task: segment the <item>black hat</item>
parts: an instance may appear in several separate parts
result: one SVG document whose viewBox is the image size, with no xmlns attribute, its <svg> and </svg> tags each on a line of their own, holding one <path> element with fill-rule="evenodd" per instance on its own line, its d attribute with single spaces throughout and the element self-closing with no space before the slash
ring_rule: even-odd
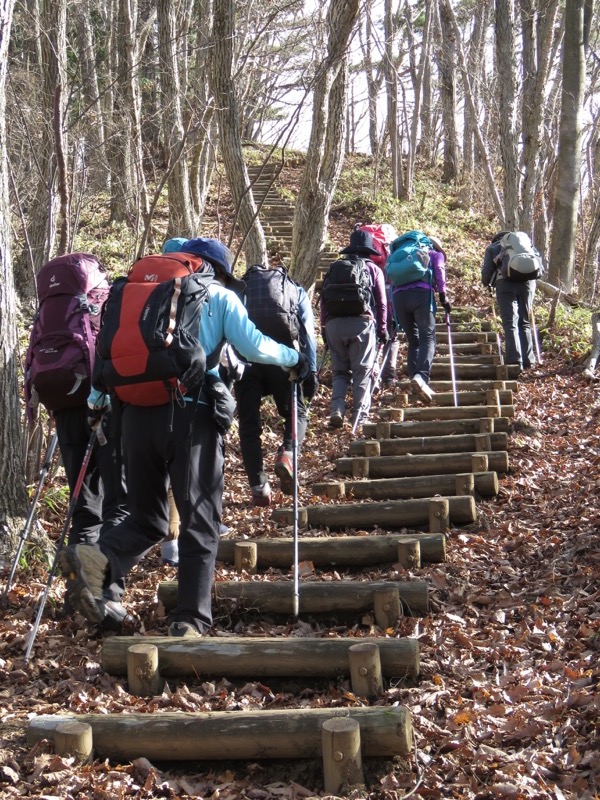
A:
<svg viewBox="0 0 600 800">
<path fill-rule="evenodd" d="M 370 256 L 368 255 L 380 256 L 381 254 L 374 246 L 374 240 L 371 233 L 361 230 L 354 230 L 350 237 L 350 244 L 339 252 L 342 254 L 355 254 L 361 256 Z"/>
<path fill-rule="evenodd" d="M 246 282 L 234 277 L 232 270 L 232 266 L 234 259 L 232 252 L 226 246 L 216 239 L 203 237 L 199 237 L 188 240 L 181 247 L 181 252 L 187 252 L 202 257 L 220 272 L 225 278 L 227 286 L 234 291 L 239 293 L 244 291 Z"/>
</svg>

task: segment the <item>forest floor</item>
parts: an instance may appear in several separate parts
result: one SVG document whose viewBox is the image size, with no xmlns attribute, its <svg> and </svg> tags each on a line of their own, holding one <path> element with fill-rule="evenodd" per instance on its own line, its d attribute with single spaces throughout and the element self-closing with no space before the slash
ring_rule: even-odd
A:
<svg viewBox="0 0 600 800">
<path fill-rule="evenodd" d="M 478 523 L 449 533 L 447 563 L 425 566 L 414 574 L 431 582 L 432 613 L 427 618 L 402 618 L 394 634 L 419 638 L 423 672 L 417 682 L 391 685 L 377 704 L 404 704 L 412 713 L 416 750 L 406 759 L 365 761 L 367 789 L 354 792 L 351 797 L 396 800 L 411 790 L 421 798 L 595 798 L 600 796 L 600 582 L 600 448 L 598 388 L 584 382 L 580 370 L 546 352 L 543 365 L 524 376 L 516 397 L 515 422 L 509 445 L 510 473 L 502 478 L 499 498 L 478 503 Z M 209 682 L 170 681 L 161 696 L 150 701 L 129 696 L 121 679 L 108 676 L 100 668 L 101 635 L 87 630 L 81 618 L 61 619 L 62 580 L 57 580 L 28 665 L 22 654 L 46 575 L 39 567 L 19 573 L 8 608 L 0 614 L 0 696 L 2 700 L 0 743 L 0 797 L 42 798 L 185 797 L 262 799 L 323 797 L 321 763 L 293 762 L 151 764 L 143 758 L 122 766 L 99 761 L 83 768 L 53 754 L 50 742 L 29 748 L 24 740 L 28 719 L 38 714 L 222 710 L 297 707 L 298 683 L 228 680 Z M 350 433 L 327 430 L 328 388 L 325 384 L 315 402 L 301 462 L 301 502 L 311 502 L 310 485 L 333 474 L 333 460 L 350 443 Z M 315 636 L 346 635 L 359 637 L 378 631 L 371 619 L 335 620 L 331 626 L 300 614 L 299 621 L 229 616 L 216 619 L 213 634 Z M 234 534 L 277 534 L 266 510 L 250 506 L 235 432 L 228 437 L 224 520 Z M 132 576 L 126 599 L 140 633 L 166 634 L 166 616 L 155 595 L 158 582 L 175 576 L 152 553 Z M 301 694 L 303 707 L 352 707 L 366 703 L 354 697 L 345 681 L 312 686 Z M 267 415 L 264 440 L 266 456 L 275 452 L 280 438 L 276 417 Z M 397 579 L 399 566 L 369 571 L 372 577 Z M 336 580 L 345 574 L 319 572 L 310 579 Z M 216 581 L 233 577 L 232 571 L 219 565 Z M 277 492 L 275 506 L 289 504 L 289 499 Z M 263 580 L 283 577 L 280 571 L 270 570 Z M 59 517 L 46 523 L 60 530 Z"/>
<path fill-rule="evenodd" d="M 373 579 L 423 578 L 430 583 L 431 613 L 425 618 L 404 617 L 389 635 L 416 637 L 420 642 L 422 671 L 418 680 L 394 682 L 374 705 L 405 705 L 411 713 L 415 736 L 413 753 L 402 759 L 365 759 L 366 788 L 351 792 L 353 800 L 399 800 L 403 797 L 532 800 L 595 800 L 600 794 L 600 385 L 585 382 L 579 364 L 545 351 L 543 365 L 523 375 L 515 401 L 515 419 L 509 439 L 509 473 L 502 477 L 499 497 L 477 503 L 477 523 L 449 531 L 446 563 L 424 566 L 408 576 L 397 564 L 362 572 Z M 0 797 L 103 800 L 115 798 L 184 798 L 272 800 L 324 797 L 321 761 L 152 763 L 143 758 L 123 765 L 98 760 L 84 767 L 54 754 L 50 741 L 29 747 L 24 736 L 30 719 L 41 714 L 236 710 L 364 706 L 344 680 L 315 683 L 248 679 L 169 680 L 161 696 L 149 700 L 128 695 L 125 680 L 107 675 L 100 666 L 102 634 L 87 628 L 81 617 L 62 617 L 63 580 L 55 580 L 29 665 L 23 655 L 47 572 L 30 553 L 0 616 Z M 383 635 L 369 616 L 321 620 L 301 613 L 299 619 L 228 613 L 218 608 L 212 635 L 321 637 Z M 311 408 L 310 424 L 300 460 L 300 503 L 316 502 L 309 487 L 334 475 L 334 460 L 346 450 L 352 434 L 328 430 L 329 377 L 325 369 L 323 384 Z M 226 474 L 223 519 L 233 536 L 282 535 L 270 519 L 270 510 L 251 507 L 235 428 L 226 440 Z M 136 621 L 131 633 L 166 635 L 167 619 L 156 593 L 159 582 L 176 578 L 174 568 L 163 566 L 156 551 L 132 572 L 125 601 Z M 266 402 L 263 442 L 270 473 L 282 430 L 272 406 Z M 479 307 L 483 318 L 490 318 L 489 301 L 476 286 L 458 287 L 450 283 L 453 303 Z M 61 531 L 66 504 L 51 505 L 42 497 L 42 525 L 53 538 Z M 353 221 L 332 213 L 330 236 L 344 245 Z M 351 572 L 317 570 L 302 580 L 335 580 L 351 577 Z M 291 572 L 271 569 L 254 581 L 291 578 Z M 215 581 L 235 579 L 233 568 L 219 563 Z M 290 505 L 290 499 L 276 490 L 274 507 Z M 384 531 L 348 531 L 371 536 Z"/>
</svg>

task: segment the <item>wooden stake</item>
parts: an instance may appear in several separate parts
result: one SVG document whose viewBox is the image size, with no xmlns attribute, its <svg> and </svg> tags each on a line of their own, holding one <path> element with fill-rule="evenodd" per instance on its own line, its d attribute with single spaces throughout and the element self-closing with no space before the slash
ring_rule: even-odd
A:
<svg viewBox="0 0 600 800">
<path fill-rule="evenodd" d="M 349 717 L 343 717 L 326 720 L 322 725 L 322 749 L 325 793 L 329 795 L 338 795 L 351 787 L 358 785 L 364 785 L 364 779 L 362 765 L 360 727 L 358 721 Z"/>
<path fill-rule="evenodd" d="M 257 545 L 253 542 L 236 542 L 234 548 L 234 563 L 236 572 L 240 573 L 244 571 L 249 574 L 255 574 L 257 570 Z"/>
<path fill-rule="evenodd" d="M 161 694 L 163 682 L 158 669 L 158 649 L 155 645 L 143 644 L 129 646 L 127 654 L 127 670 L 129 693 L 133 695 L 142 697 L 155 696 Z"/>
<path fill-rule="evenodd" d="M 488 472 L 488 467 L 489 459 L 488 454 L 484 453 L 472 453 L 471 456 L 471 470 L 473 473 Z"/>
<path fill-rule="evenodd" d="M 420 569 L 421 563 L 420 541 L 415 538 L 406 538 L 398 542 L 398 561 L 402 567 L 408 570 Z"/>
<path fill-rule="evenodd" d="M 390 438 L 391 434 L 391 422 L 385 421 L 376 423 L 376 438 L 379 439 Z"/>
<path fill-rule="evenodd" d="M 475 491 L 475 477 L 473 473 L 464 473 L 455 475 L 455 495 L 460 496 L 469 495 L 473 496 Z"/>
<path fill-rule="evenodd" d="M 368 458 L 354 458 L 352 465 L 352 475 L 354 479 L 369 478 L 369 462 Z"/>
<path fill-rule="evenodd" d="M 490 434 L 494 432 L 495 428 L 495 419 L 492 417 L 483 417 L 479 419 L 479 433 L 486 433 Z"/>
<path fill-rule="evenodd" d="M 450 521 L 449 514 L 449 502 L 447 498 L 431 498 L 429 502 L 429 524 L 431 533 L 441 533 L 448 530 Z"/>
<path fill-rule="evenodd" d="M 93 760 L 93 731 L 91 725 L 83 722 L 73 721 L 65 721 L 56 726 L 53 732 L 54 749 L 56 754 L 66 757 L 74 757 L 78 763 L 87 763 Z"/>
<path fill-rule="evenodd" d="M 363 453 L 365 457 L 376 457 L 380 456 L 380 442 L 377 440 L 369 440 L 363 442 Z"/>
<path fill-rule="evenodd" d="M 397 589 L 390 589 L 385 588 L 373 591 L 373 602 L 375 619 L 378 626 L 384 630 L 390 627 L 394 627 L 402 615 L 399 593 Z"/>
</svg>

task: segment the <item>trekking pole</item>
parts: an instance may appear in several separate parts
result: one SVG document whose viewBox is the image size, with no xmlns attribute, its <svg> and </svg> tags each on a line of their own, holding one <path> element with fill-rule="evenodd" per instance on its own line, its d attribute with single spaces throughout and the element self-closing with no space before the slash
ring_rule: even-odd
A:
<svg viewBox="0 0 600 800">
<path fill-rule="evenodd" d="M 42 596 L 33 627 L 29 635 L 25 656 L 25 662 L 29 661 L 31 653 L 37 634 L 38 629 L 58 563 L 58 559 L 64 544 L 69 526 L 76 506 L 98 435 L 96 429 L 93 429 L 86 449 L 80 470 L 70 501 L 64 524 L 56 546 L 56 550 L 54 558 Z"/>
<path fill-rule="evenodd" d="M 352 428 L 351 433 L 355 435 L 362 414 L 370 402 L 373 393 L 378 385 L 380 375 L 384 365 L 385 359 L 380 370 L 376 373 L 379 355 L 381 351 L 381 346 L 379 346 L 377 350 L 373 367 L 371 371 L 369 390 L 365 395 L 356 415 Z"/>
<path fill-rule="evenodd" d="M 504 365 L 504 359 L 502 351 L 501 340 L 500 333 L 498 329 L 496 331 L 496 342 L 498 351 L 499 361 L 499 365 L 502 366 Z M 497 327 L 499 326 L 498 314 L 497 315 L 493 297 L 493 291 L 491 286 L 488 286 L 489 293 L 492 312 Z"/>
<path fill-rule="evenodd" d="M 327 344 L 325 344 L 322 357 L 319 365 L 317 371 L 317 379 L 319 379 L 322 370 L 326 361 L 327 357 L 329 353 L 329 348 Z"/>
<path fill-rule="evenodd" d="M 52 464 L 58 440 L 58 433 L 55 431 L 48 445 L 40 473 L 39 480 L 25 524 L 21 532 L 16 552 L 12 563 L 11 568 L 2 597 L 3 602 L 7 597 L 9 592 L 12 587 L 13 581 L 23 548 L 28 537 L 34 519 L 35 511 L 45 480 Z"/>
<path fill-rule="evenodd" d="M 293 613 L 296 618 L 299 614 L 299 549 L 298 492 L 298 399 L 297 384 L 293 381 L 292 386 L 291 411 L 292 443 L 293 498 Z"/>
<path fill-rule="evenodd" d="M 539 344 L 534 312 L 532 307 L 530 314 L 530 320 L 532 331 L 536 354 L 538 364 L 542 365 L 542 358 L 540 346 Z"/>
<path fill-rule="evenodd" d="M 458 407 L 458 398 L 456 384 L 456 378 L 451 330 L 450 316 L 447 311 L 445 315 L 445 320 L 447 328 L 449 348 L 449 352 L 452 384 L 453 394 L 455 407 Z"/>
</svg>

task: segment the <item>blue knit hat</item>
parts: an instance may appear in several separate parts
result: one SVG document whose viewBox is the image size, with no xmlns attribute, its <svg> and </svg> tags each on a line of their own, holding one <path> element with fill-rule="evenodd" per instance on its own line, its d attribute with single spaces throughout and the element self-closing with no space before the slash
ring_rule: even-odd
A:
<svg viewBox="0 0 600 800">
<path fill-rule="evenodd" d="M 234 291 L 239 293 L 243 292 L 246 286 L 245 282 L 234 277 L 232 271 L 232 267 L 234 259 L 233 253 L 223 244 L 217 239 L 202 237 L 189 239 L 182 245 L 181 250 L 203 258 L 218 270 L 226 279 L 226 285 Z"/>
<path fill-rule="evenodd" d="M 187 239 L 180 237 L 175 237 L 177 238 L 172 238 L 166 241 L 165 242 L 162 247 L 162 254 L 170 253 L 174 252 L 178 252 L 182 250 L 182 246 L 186 243 Z"/>
</svg>

